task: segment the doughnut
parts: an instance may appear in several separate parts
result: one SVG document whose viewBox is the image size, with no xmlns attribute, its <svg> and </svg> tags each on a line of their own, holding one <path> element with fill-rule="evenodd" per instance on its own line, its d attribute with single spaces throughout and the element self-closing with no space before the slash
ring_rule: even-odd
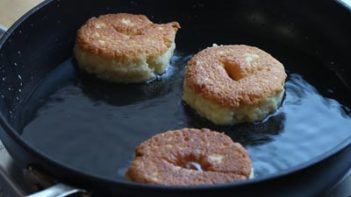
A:
<svg viewBox="0 0 351 197">
<path fill-rule="evenodd" d="M 230 137 L 224 134 L 206 129 L 197 129 L 185 128 L 180 130 L 173 130 L 158 134 L 147 140 L 137 147 L 135 153 L 135 158 L 132 162 L 127 171 L 127 177 L 132 181 L 142 183 L 164 185 L 184 185 L 217 184 L 249 179 L 251 172 L 251 161 L 245 149 L 238 143 L 233 142 Z"/>
<path fill-rule="evenodd" d="M 252 122 L 261 120 L 277 109 L 281 102 L 284 94 L 284 86 L 286 75 L 283 65 L 269 54 L 255 47 L 244 45 L 215 45 L 201 51 L 195 55 L 188 62 L 186 68 L 183 87 L 183 100 L 199 114 L 217 125 L 231 125 L 243 122 Z"/>
<path fill-rule="evenodd" d="M 74 55 L 79 68 L 104 80 L 120 83 L 133 83 L 142 82 L 153 79 L 158 74 L 162 74 L 166 69 L 173 54 L 175 47 L 175 36 L 177 31 L 180 27 L 177 22 L 173 22 L 165 24 L 156 24 L 152 22 L 144 15 L 136 15 L 124 13 L 109 14 L 91 18 L 78 30 L 74 50 Z"/>
</svg>

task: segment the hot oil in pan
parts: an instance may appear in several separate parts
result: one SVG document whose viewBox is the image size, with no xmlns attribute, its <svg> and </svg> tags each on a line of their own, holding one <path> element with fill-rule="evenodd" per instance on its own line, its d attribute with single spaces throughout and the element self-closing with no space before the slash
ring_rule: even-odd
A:
<svg viewBox="0 0 351 197">
<path fill-rule="evenodd" d="M 178 55 L 172 58 L 172 66 L 165 74 L 155 81 L 146 84 L 126 85 L 112 84 L 98 80 L 75 69 L 73 60 L 69 59 L 52 72 L 28 101 L 27 106 L 37 106 L 30 109 L 24 109 L 27 113 L 24 118 L 35 117 L 23 128 L 23 137 L 29 142 L 53 159 L 74 168 L 96 175 L 115 180 L 125 180 L 124 173 L 134 155 L 134 149 L 141 142 L 156 134 L 167 130 L 188 127 L 200 128 L 205 127 L 225 132 L 235 140 L 246 146 L 252 159 L 256 178 L 284 170 L 302 163 L 331 149 L 350 135 L 351 120 L 348 114 L 348 108 L 340 104 L 337 100 L 343 101 L 346 89 L 337 89 L 333 87 L 343 87 L 337 78 L 327 69 L 323 70 L 318 62 L 310 61 L 305 57 L 284 63 L 289 74 L 285 87 L 286 91 L 284 101 L 279 110 L 261 122 L 227 127 L 218 127 L 201 118 L 181 101 L 183 76 L 185 63 L 191 56 Z M 309 65 L 304 68 L 313 69 L 318 68 L 318 76 L 312 77 L 310 70 L 297 68 L 303 63 Z M 306 81 L 303 76 L 309 79 L 315 86 Z M 325 77 L 329 80 L 318 80 L 318 77 Z M 323 97 L 321 93 L 332 98 Z"/>
</svg>

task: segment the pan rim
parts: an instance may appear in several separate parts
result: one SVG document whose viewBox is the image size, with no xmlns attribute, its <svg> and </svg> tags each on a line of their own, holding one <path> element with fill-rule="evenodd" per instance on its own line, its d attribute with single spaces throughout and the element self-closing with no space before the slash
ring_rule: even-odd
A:
<svg viewBox="0 0 351 197">
<path fill-rule="evenodd" d="M 323 154 L 317 156 L 307 161 L 283 171 L 273 173 L 269 175 L 249 180 L 235 182 L 215 185 L 178 186 L 151 185 L 132 182 L 114 180 L 103 177 L 104 176 L 95 175 L 80 171 L 72 167 L 68 166 L 56 161 L 24 140 L 19 134 L 9 123 L 3 114 L 0 111 L 0 124 L 8 136 L 16 143 L 34 158 L 40 161 L 45 161 L 50 166 L 54 168 L 58 168 L 70 174 L 75 175 L 88 180 L 87 182 L 97 182 L 110 185 L 123 186 L 121 189 L 129 187 L 138 187 L 141 189 L 160 190 L 172 192 L 177 191 L 216 190 L 252 185 L 279 178 L 293 174 L 317 164 L 335 155 L 344 149 L 351 146 L 351 135 L 338 144 L 333 148 L 327 151 Z M 0 40 L 0 50 L 8 39 L 18 27 L 32 15 L 55 1 L 61 1 L 59 0 L 48 0 L 42 2 L 30 10 L 17 20 L 3 35 Z M 335 1 L 336 3 L 349 10 L 346 6 L 339 1 Z M 55 174 L 50 172 L 49 172 L 51 174 Z"/>
</svg>

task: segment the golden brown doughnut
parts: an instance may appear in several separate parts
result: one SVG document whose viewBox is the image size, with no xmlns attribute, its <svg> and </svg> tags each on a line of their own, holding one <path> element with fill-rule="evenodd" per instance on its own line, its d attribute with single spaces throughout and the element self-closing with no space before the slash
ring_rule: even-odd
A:
<svg viewBox="0 0 351 197">
<path fill-rule="evenodd" d="M 156 24 L 152 22 L 144 15 L 137 15 L 122 13 L 116 14 L 109 14 L 91 18 L 78 30 L 74 51 L 75 57 L 80 68 L 103 79 L 115 82 L 129 83 L 146 81 L 155 77 L 155 74 L 160 74 L 164 72 L 169 62 L 175 48 L 175 36 L 177 31 L 180 27 L 177 22 L 173 22 L 165 24 Z"/>
<path fill-rule="evenodd" d="M 187 64 L 184 82 L 184 87 L 183 100 L 193 108 L 201 115 L 217 124 L 232 124 L 260 120 L 277 108 L 281 102 L 284 91 L 284 83 L 287 76 L 283 65 L 269 54 L 255 47 L 244 45 L 235 45 L 217 46 L 215 45 L 204 50 L 195 55 Z"/>
<path fill-rule="evenodd" d="M 245 149 L 238 143 L 233 142 L 229 137 L 224 134 L 206 129 L 195 129 L 183 128 L 185 129 L 168 131 L 154 136 L 141 144 L 136 149 L 136 155 L 127 172 L 127 177 L 131 180 L 136 182 L 152 184 L 173 185 L 191 185 L 224 183 L 248 179 L 251 172 L 251 161 Z"/>
</svg>

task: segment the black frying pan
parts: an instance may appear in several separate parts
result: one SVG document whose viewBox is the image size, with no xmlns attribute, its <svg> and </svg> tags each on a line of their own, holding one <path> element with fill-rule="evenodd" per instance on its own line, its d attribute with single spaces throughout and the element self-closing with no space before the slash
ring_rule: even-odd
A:
<svg viewBox="0 0 351 197">
<path fill-rule="evenodd" d="M 312 1 L 193 1 L 161 1 L 156 0 L 132 1 L 121 0 L 87 1 L 52 0 L 44 2 L 21 18 L 0 40 L 0 64 L 1 72 L 0 97 L 1 122 L 4 130 L 0 135 L 7 149 L 23 168 L 31 166 L 54 177 L 59 181 L 91 191 L 93 195 L 147 195 L 158 196 L 229 195 L 310 196 L 318 195 L 329 189 L 351 167 L 351 154 L 350 81 L 351 69 L 348 57 L 351 50 L 351 12 L 337 2 L 324 0 Z M 257 46 L 269 52 L 284 64 L 288 73 L 285 98 L 281 107 L 263 121 L 227 127 L 218 127 L 203 119 L 181 101 L 183 72 L 187 61 L 194 53 L 213 44 L 245 44 Z M 147 84 L 122 85 L 106 83 L 79 71 L 72 56 L 72 49 L 77 29 L 90 17 L 113 12 L 143 13 L 156 22 L 178 21 L 182 27 L 177 36 L 177 49 L 169 70 L 155 81 Z M 132 158 L 135 146 L 151 136 L 164 131 L 184 127 L 209 128 L 224 132 L 248 148 L 256 175 L 253 180 L 213 186 L 171 187 L 138 184 L 130 182 L 124 178 L 125 171 Z"/>
</svg>

